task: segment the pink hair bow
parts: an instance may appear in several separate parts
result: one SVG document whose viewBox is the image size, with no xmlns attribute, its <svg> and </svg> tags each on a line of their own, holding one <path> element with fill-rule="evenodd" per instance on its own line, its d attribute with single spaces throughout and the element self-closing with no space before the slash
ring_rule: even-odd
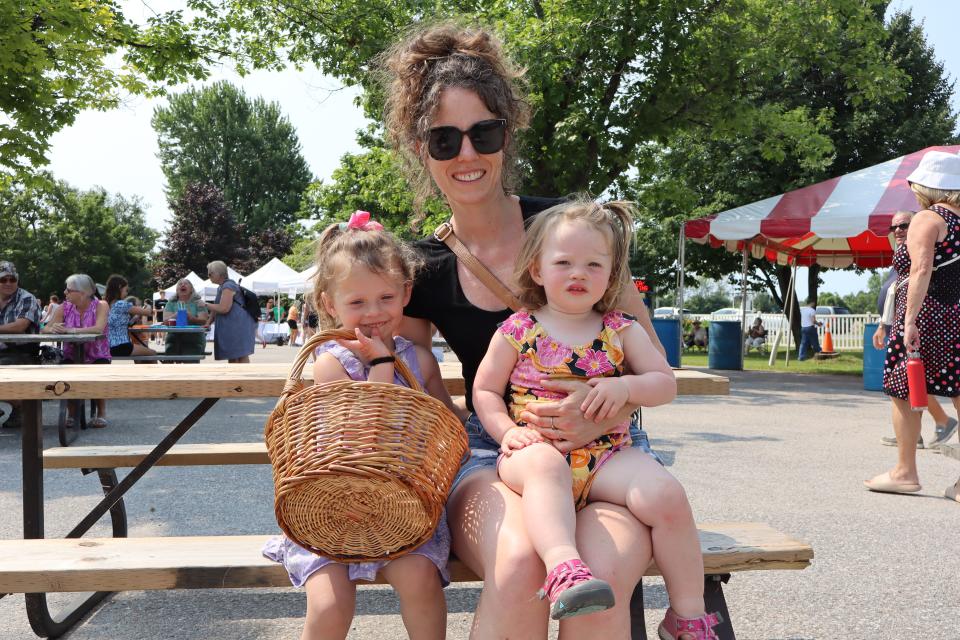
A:
<svg viewBox="0 0 960 640">
<path fill-rule="evenodd" d="M 367 231 L 380 231 L 384 229 L 383 225 L 370 219 L 371 215 L 368 211 L 356 210 L 351 216 L 349 220 L 345 225 L 341 222 L 341 228 L 352 229 L 357 229 Z"/>
</svg>

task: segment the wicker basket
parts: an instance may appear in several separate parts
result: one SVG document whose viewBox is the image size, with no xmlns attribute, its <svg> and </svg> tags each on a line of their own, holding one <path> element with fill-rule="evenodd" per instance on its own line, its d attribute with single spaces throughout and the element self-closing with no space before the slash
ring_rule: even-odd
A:
<svg viewBox="0 0 960 640">
<path fill-rule="evenodd" d="M 265 439 L 274 474 L 276 518 L 280 527 L 291 540 L 315 553 L 346 563 L 390 559 L 408 552 L 428 540 L 436 528 L 451 485 L 467 447 L 467 435 L 459 421 L 442 402 L 425 393 L 406 365 L 398 358 L 395 367 L 411 388 L 394 384 L 345 380 L 307 386 L 302 379 L 303 368 L 316 347 L 334 338 L 355 338 L 349 331 L 327 331 L 311 337 L 301 349 L 278 402 L 266 423 Z"/>
</svg>

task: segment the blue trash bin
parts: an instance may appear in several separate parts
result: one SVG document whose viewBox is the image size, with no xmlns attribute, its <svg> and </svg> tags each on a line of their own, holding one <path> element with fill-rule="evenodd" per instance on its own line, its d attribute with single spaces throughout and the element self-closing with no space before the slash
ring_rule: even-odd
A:
<svg viewBox="0 0 960 640">
<path fill-rule="evenodd" d="M 883 373 L 886 349 L 877 349 L 873 346 L 872 339 L 878 327 L 878 323 L 868 323 L 864 325 L 863 342 L 863 369 L 864 389 L 871 391 L 883 391 Z"/>
<path fill-rule="evenodd" d="M 712 369 L 743 370 L 742 358 L 743 348 L 741 340 L 741 321 L 723 321 L 711 320 L 709 326 L 708 363 L 708 367 Z"/>
<path fill-rule="evenodd" d="M 664 347 L 668 364 L 672 367 L 676 368 L 680 368 L 681 344 L 680 318 L 670 319 L 657 318 L 652 320 L 653 325 L 656 335 Z"/>
</svg>

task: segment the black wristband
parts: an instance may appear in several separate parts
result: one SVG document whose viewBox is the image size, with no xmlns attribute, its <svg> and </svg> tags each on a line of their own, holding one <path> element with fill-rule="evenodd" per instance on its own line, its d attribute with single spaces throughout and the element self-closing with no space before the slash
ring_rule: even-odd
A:
<svg viewBox="0 0 960 640">
<path fill-rule="evenodd" d="M 385 363 L 394 363 L 396 360 L 395 356 L 388 356 L 384 357 L 376 358 L 369 362 L 369 366 L 372 368 L 374 366 Z"/>
</svg>

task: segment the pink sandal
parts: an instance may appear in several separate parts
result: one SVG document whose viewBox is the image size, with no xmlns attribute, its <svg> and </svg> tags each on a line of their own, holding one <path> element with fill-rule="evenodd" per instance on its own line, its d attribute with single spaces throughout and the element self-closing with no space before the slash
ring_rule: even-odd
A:
<svg viewBox="0 0 960 640">
<path fill-rule="evenodd" d="M 672 608 L 668 608 L 664 619 L 657 630 L 660 640 L 718 640 L 718 636 L 712 629 L 723 622 L 723 617 L 718 613 L 705 614 L 697 618 L 687 619 L 678 617 Z"/>
<path fill-rule="evenodd" d="M 606 610 L 613 607 L 615 603 L 613 590 L 607 582 L 594 577 L 588 567 L 580 559 L 573 559 L 558 565 L 549 573 L 543 586 L 538 595 L 540 599 L 547 597 L 551 600 L 551 618 L 555 620 Z"/>
</svg>

